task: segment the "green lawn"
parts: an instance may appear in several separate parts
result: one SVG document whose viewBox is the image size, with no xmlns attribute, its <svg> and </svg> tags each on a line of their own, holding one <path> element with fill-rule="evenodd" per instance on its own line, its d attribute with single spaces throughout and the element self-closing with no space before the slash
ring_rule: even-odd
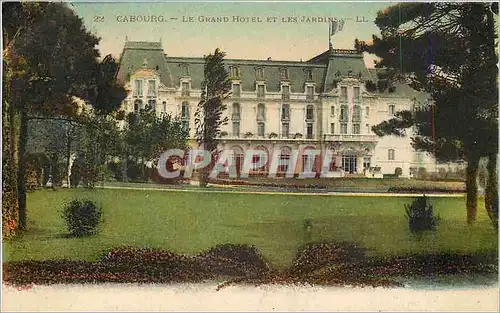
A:
<svg viewBox="0 0 500 313">
<path fill-rule="evenodd" d="M 290 263 L 298 247 L 307 242 L 303 227 L 305 219 L 310 218 L 313 224 L 312 241 L 328 239 L 354 241 L 378 255 L 393 255 L 414 252 L 433 252 L 444 251 L 473 252 L 497 249 L 497 237 L 481 203 L 477 224 L 468 227 L 465 221 L 465 200 L 461 198 L 436 198 L 430 199 L 441 219 L 436 232 L 427 234 L 419 239 L 410 234 L 404 214 L 404 204 L 411 202 L 411 198 L 395 197 L 296 196 L 292 195 L 259 195 L 122 190 L 72 190 L 60 189 L 56 191 L 45 190 L 28 193 L 28 212 L 30 229 L 23 236 L 12 241 L 4 241 L 4 261 L 34 259 L 38 260 L 68 258 L 73 259 L 96 260 L 107 250 L 119 245 L 126 245 L 169 249 L 173 251 L 193 254 L 217 244 L 226 242 L 254 244 L 275 265 L 284 266 Z M 75 197 L 91 198 L 103 206 L 104 220 L 101 233 L 91 238 L 65 238 L 66 231 L 60 217 L 60 211 L 64 203 Z"/>
</svg>

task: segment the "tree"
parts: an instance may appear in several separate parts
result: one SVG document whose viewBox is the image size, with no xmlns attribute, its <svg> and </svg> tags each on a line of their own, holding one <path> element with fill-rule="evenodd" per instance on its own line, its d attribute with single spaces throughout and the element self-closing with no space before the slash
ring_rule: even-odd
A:
<svg viewBox="0 0 500 313">
<path fill-rule="evenodd" d="M 223 101 L 229 97 L 231 88 L 231 83 L 228 73 L 224 67 L 224 61 L 225 53 L 217 48 L 214 53 L 205 56 L 204 77 L 201 88 L 202 92 L 200 101 L 195 114 L 196 136 L 198 143 L 202 149 L 209 152 L 214 158 L 217 149 L 221 126 L 227 124 L 228 118 L 222 118 L 223 113 L 227 108 Z M 200 169 L 200 187 L 206 187 L 208 179 L 209 172 L 207 167 Z"/>
<path fill-rule="evenodd" d="M 72 97 L 78 97 L 93 104 L 94 95 L 110 85 L 99 84 L 99 73 L 103 70 L 98 61 L 99 54 L 96 49 L 99 39 L 86 30 L 81 19 L 64 3 L 6 3 L 2 5 L 4 21 L 3 25 L 4 43 L 3 59 L 5 72 L 4 77 L 4 91 L 3 108 L 9 112 L 9 136 L 8 149 L 11 156 L 9 170 L 16 174 L 16 190 L 18 202 L 19 226 L 23 230 L 26 226 L 26 206 L 25 161 L 28 137 L 28 120 L 32 117 L 74 116 L 77 110 Z"/>
<path fill-rule="evenodd" d="M 122 132 L 121 158 L 123 168 L 122 175 L 127 181 L 128 160 L 132 159 L 134 165 L 140 165 L 143 172 L 146 161 L 156 161 L 162 153 L 169 149 L 185 149 L 187 145 L 188 132 L 183 127 L 180 118 L 174 118 L 168 114 L 164 114 L 157 116 L 153 110 L 144 109 L 137 112 L 129 113 L 126 118 L 126 125 Z"/>
<path fill-rule="evenodd" d="M 391 79 L 407 82 L 416 90 L 428 92 L 432 101 L 419 107 L 413 112 L 407 111 L 399 112 L 396 117 L 373 127 L 373 131 L 379 135 L 405 135 L 405 128 L 414 127 L 415 135 L 412 139 L 414 147 L 418 150 L 431 152 L 440 160 L 452 160 L 463 159 L 467 160 L 466 184 L 467 188 L 467 222 L 475 221 L 477 209 L 477 186 L 476 180 L 480 156 L 487 156 L 490 161 L 489 189 L 487 186 L 486 206 L 489 214 L 496 224 L 498 208 L 498 194 L 496 190 L 496 155 L 498 148 L 498 125 L 497 121 L 498 95 L 495 41 L 494 15 L 498 14 L 497 4 L 479 3 L 405 3 L 392 6 L 379 12 L 375 22 L 381 31 L 381 37 L 373 36 L 373 42 L 354 41 L 356 49 L 376 54 L 382 60 L 375 65 L 379 68 L 387 68 L 394 73 Z"/>
</svg>

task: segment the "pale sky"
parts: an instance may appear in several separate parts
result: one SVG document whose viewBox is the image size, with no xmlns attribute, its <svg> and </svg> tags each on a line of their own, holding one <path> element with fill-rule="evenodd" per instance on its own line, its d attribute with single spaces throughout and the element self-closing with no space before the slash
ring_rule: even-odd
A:
<svg viewBox="0 0 500 313">
<path fill-rule="evenodd" d="M 227 58 L 256 59 L 266 59 L 270 57 L 275 60 L 306 60 L 325 51 L 328 47 L 328 22 L 321 22 L 320 18 L 329 18 L 346 19 L 343 30 L 331 38 L 335 48 L 353 49 L 354 38 L 370 40 L 373 34 L 379 34 L 379 30 L 373 22 L 379 10 L 392 4 L 387 2 L 264 2 L 149 2 L 121 3 L 72 3 L 72 7 L 83 20 L 89 30 L 102 38 L 100 45 L 101 54 L 105 55 L 111 53 L 116 56 L 122 51 L 126 36 L 131 41 L 162 41 L 164 52 L 170 56 L 200 57 L 213 51 L 218 47 L 227 53 Z M 155 18 L 157 22 L 131 22 L 130 16 L 148 16 L 150 20 Z M 204 22 L 199 19 L 228 17 L 229 22 Z M 233 22 L 234 16 L 254 18 L 254 22 Z M 373 63 L 373 57 L 365 56 L 365 62 L 370 68 Z M 183 22 L 191 17 L 194 22 Z M 305 17 L 310 20 L 301 21 Z"/>
</svg>

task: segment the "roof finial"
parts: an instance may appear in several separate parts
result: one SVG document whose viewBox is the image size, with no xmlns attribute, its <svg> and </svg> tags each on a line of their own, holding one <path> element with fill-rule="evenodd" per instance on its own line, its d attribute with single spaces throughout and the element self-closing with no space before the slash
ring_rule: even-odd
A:
<svg viewBox="0 0 500 313">
<path fill-rule="evenodd" d="M 125 38 L 125 42 L 128 42 L 128 36 L 126 34 Z"/>
</svg>

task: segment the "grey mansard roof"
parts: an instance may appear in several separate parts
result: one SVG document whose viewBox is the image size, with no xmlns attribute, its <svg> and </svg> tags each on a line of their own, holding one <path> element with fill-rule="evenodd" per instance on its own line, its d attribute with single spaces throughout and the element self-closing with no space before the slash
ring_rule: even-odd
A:
<svg viewBox="0 0 500 313">
<path fill-rule="evenodd" d="M 353 50 L 330 49 L 307 61 L 252 60 L 238 59 L 225 59 L 226 67 L 237 64 L 239 68 L 243 91 L 254 91 L 256 82 L 255 69 L 259 67 L 263 68 L 267 92 L 276 92 L 280 91 L 280 68 L 287 68 L 289 72 L 289 79 L 291 92 L 304 92 L 306 77 L 306 69 L 310 69 L 312 73 L 312 80 L 315 84 L 317 93 L 328 92 L 333 88 L 334 82 L 339 76 L 360 75 L 363 80 L 372 80 L 375 75 L 367 70 L 364 63 L 363 55 Z M 204 75 L 204 58 L 176 57 L 165 56 L 161 42 L 133 42 L 127 41 L 120 58 L 120 69 L 118 75 L 118 79 L 124 82 L 128 80 L 128 75 L 142 67 L 146 58 L 147 67 L 154 70 L 160 74 L 162 83 L 168 87 L 179 87 L 180 79 L 183 75 L 181 65 L 188 64 L 192 89 L 199 89 Z"/>
<path fill-rule="evenodd" d="M 147 60 L 148 68 L 153 69 L 160 74 L 161 82 L 168 87 L 174 87 L 174 80 L 172 79 L 162 46 L 160 42 L 126 42 L 122 53 L 119 60 L 120 66 L 118 74 L 118 80 L 125 83 L 128 79 L 128 75 L 134 72 L 143 66 L 145 60 Z"/>
</svg>

